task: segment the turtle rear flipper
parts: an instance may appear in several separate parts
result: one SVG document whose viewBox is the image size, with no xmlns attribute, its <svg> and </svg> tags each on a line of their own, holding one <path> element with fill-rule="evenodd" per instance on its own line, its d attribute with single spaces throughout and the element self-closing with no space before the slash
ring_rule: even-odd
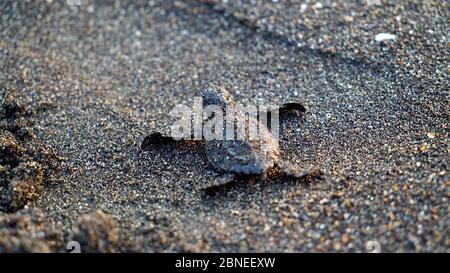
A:
<svg viewBox="0 0 450 273">
<path fill-rule="evenodd" d="M 281 173 L 287 177 L 290 177 L 298 179 L 310 177 L 314 177 L 319 176 L 321 175 L 321 171 L 318 169 L 309 169 L 305 170 L 286 162 L 277 162 L 276 165 L 280 170 Z"/>
<path fill-rule="evenodd" d="M 227 173 L 222 175 L 215 178 L 214 181 L 208 183 L 202 187 L 202 189 L 205 193 L 209 194 L 213 193 L 221 188 L 226 186 L 234 182 L 236 178 L 234 173 Z"/>
</svg>

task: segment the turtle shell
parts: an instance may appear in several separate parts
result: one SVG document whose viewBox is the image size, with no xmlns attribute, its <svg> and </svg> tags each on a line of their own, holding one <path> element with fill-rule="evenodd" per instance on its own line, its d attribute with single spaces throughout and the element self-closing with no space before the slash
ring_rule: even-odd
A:
<svg viewBox="0 0 450 273">
<path fill-rule="evenodd" d="M 263 174 L 267 169 L 273 167 L 275 163 L 280 157 L 279 145 L 278 141 L 270 132 L 265 125 L 259 123 L 258 119 L 247 119 L 246 114 L 239 109 L 235 109 L 234 115 L 236 119 L 247 126 L 241 127 L 234 127 L 238 130 L 242 130 L 247 131 L 248 127 L 250 121 L 258 123 L 259 133 L 259 138 L 255 140 L 250 140 L 248 132 L 244 132 L 245 140 L 209 140 L 205 142 L 207 156 L 210 163 L 216 170 L 223 172 L 231 172 L 240 174 L 257 175 Z M 211 85 L 203 94 L 203 99 L 204 105 L 210 105 L 212 104 L 219 105 L 226 114 L 226 105 L 235 105 L 234 99 L 225 89 L 217 86 Z"/>
<path fill-rule="evenodd" d="M 274 166 L 274 164 L 279 160 L 280 154 L 278 141 L 268 131 L 263 134 L 260 140 L 248 141 L 250 140 L 214 140 L 206 141 L 205 145 L 207 157 L 209 162 L 216 170 L 224 172 L 231 172 L 240 174 L 257 175 L 263 174 L 268 169 Z"/>
</svg>

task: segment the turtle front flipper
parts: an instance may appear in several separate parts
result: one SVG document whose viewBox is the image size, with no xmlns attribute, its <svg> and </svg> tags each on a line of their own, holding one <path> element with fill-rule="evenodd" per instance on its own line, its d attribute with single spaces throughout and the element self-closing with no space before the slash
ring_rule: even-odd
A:
<svg viewBox="0 0 450 273">
<path fill-rule="evenodd" d="M 166 136 L 159 132 L 154 132 L 144 138 L 141 144 L 141 149 L 144 150 L 145 150 L 154 145 L 157 146 L 163 144 L 165 144 L 175 142 L 175 141 L 172 137 Z"/>
<path fill-rule="evenodd" d="M 303 103 L 293 101 L 289 101 L 278 105 L 276 106 L 269 106 L 267 109 L 267 115 L 270 120 L 271 112 L 276 111 L 281 115 L 292 114 L 296 113 L 299 114 L 305 114 L 307 111 L 306 107 L 302 104 Z"/>
<path fill-rule="evenodd" d="M 226 173 L 224 174 L 219 176 L 214 179 L 214 181 L 208 183 L 202 187 L 202 190 L 206 192 L 204 193 L 210 194 L 215 192 L 221 188 L 230 184 L 234 182 L 236 178 L 234 173 Z"/>
<path fill-rule="evenodd" d="M 259 120 L 266 120 L 262 123 L 271 131 L 271 123 L 272 117 L 276 117 L 276 119 L 281 118 L 279 119 L 283 120 L 287 117 L 300 117 L 304 116 L 307 112 L 307 110 L 303 104 L 299 102 L 294 102 L 290 101 L 292 102 L 287 102 L 280 105 L 274 106 L 269 106 L 265 111 L 264 115 L 259 115 Z"/>
<path fill-rule="evenodd" d="M 283 114 L 294 112 L 306 113 L 306 109 L 304 105 L 302 103 L 298 102 L 285 102 L 287 103 L 283 103 L 279 108 L 280 113 Z"/>
<path fill-rule="evenodd" d="M 143 141 L 141 143 L 141 150 L 147 150 L 155 147 L 159 147 L 162 145 L 179 143 L 184 144 L 194 143 L 194 140 L 189 140 L 181 139 L 179 140 L 175 139 L 171 136 L 165 133 L 156 131 L 158 132 L 153 132 L 150 134 L 144 137 Z M 191 139 L 195 139 L 193 135 L 191 135 Z"/>
<path fill-rule="evenodd" d="M 290 177 L 298 179 L 310 177 L 316 177 L 321 175 L 321 171 L 318 169 L 311 169 L 305 170 L 293 165 L 286 162 L 277 162 L 276 165 L 280 170 L 281 173 L 287 177 Z"/>
</svg>

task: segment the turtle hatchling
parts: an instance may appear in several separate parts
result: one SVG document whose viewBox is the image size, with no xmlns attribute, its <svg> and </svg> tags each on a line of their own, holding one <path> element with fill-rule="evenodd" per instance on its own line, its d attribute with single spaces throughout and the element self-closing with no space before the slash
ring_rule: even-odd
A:
<svg viewBox="0 0 450 273">
<path fill-rule="evenodd" d="M 215 170 L 219 174 L 214 181 L 209 182 L 203 188 L 206 192 L 210 192 L 236 181 L 238 177 L 244 177 L 249 178 L 254 177 L 264 181 L 269 173 L 275 170 L 288 177 L 299 178 L 303 178 L 307 176 L 313 176 L 318 174 L 318 170 L 303 170 L 282 160 L 280 154 L 280 150 L 278 138 L 271 132 L 267 125 L 267 119 L 262 120 L 257 118 L 253 119 L 238 107 L 229 92 L 222 87 L 214 85 L 210 85 L 202 94 L 203 106 L 215 105 L 220 107 L 226 116 L 227 109 L 234 109 L 234 116 L 236 124 L 240 122 L 246 126 L 235 126 L 236 135 L 246 136 L 238 139 L 234 138 L 230 140 L 224 139 L 203 139 L 206 156 L 209 163 Z M 167 140 L 174 141 L 170 136 L 157 132 L 145 137 L 140 148 L 145 149 L 153 145 L 157 145 Z M 278 108 L 280 115 L 294 111 L 304 113 L 306 110 L 302 104 L 295 102 L 290 102 L 282 105 Z M 257 138 L 252 139 L 249 135 L 249 122 L 256 122 L 259 134 Z M 206 117 L 204 121 L 205 123 L 212 117 Z"/>
</svg>

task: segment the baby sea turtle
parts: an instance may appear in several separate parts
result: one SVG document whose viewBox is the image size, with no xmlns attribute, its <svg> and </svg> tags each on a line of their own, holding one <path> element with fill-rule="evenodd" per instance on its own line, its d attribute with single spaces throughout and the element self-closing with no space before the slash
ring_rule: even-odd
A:
<svg viewBox="0 0 450 273">
<path fill-rule="evenodd" d="M 267 124 L 262 124 L 259 119 L 250 120 L 246 114 L 237 107 L 235 107 L 235 121 L 246 121 L 246 127 L 235 127 L 235 130 L 242 130 L 238 132 L 246 136 L 243 140 L 204 140 L 204 146 L 208 161 L 211 165 L 220 175 L 212 182 L 207 184 L 203 189 L 209 192 L 235 181 L 238 176 L 255 177 L 265 180 L 267 174 L 275 169 L 282 174 L 289 177 L 300 178 L 317 174 L 317 171 L 307 170 L 303 170 L 282 160 L 280 156 L 280 149 L 278 140 L 267 127 Z M 203 106 L 214 105 L 219 106 L 226 115 L 227 106 L 235 106 L 236 104 L 233 98 L 224 88 L 215 85 L 211 85 L 202 93 Z M 141 146 L 144 149 L 150 145 L 160 143 L 170 138 L 159 133 L 153 133 L 145 138 Z M 292 111 L 299 111 L 304 113 L 305 109 L 301 103 L 291 102 L 282 105 L 279 109 L 280 114 Z M 259 137 L 253 140 L 249 137 L 248 122 L 257 122 L 259 130 Z"/>
</svg>

